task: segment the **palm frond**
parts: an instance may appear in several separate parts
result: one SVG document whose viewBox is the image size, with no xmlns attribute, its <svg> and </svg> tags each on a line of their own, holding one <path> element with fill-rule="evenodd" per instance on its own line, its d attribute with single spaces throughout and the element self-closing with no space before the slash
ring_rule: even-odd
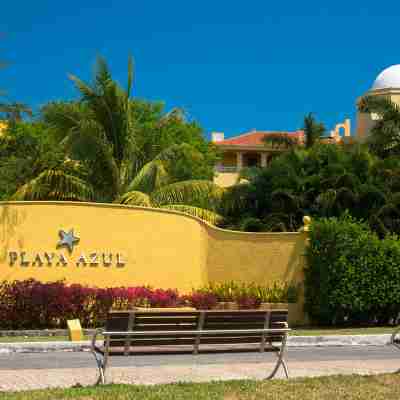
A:
<svg viewBox="0 0 400 400">
<path fill-rule="evenodd" d="M 106 60 L 102 56 L 98 56 L 96 62 L 96 66 L 95 79 L 94 88 L 98 96 L 100 96 L 106 92 L 109 85 L 113 83 L 112 76 L 107 64 Z"/>
<path fill-rule="evenodd" d="M 72 74 L 68 74 L 69 79 L 74 82 L 74 83 L 76 87 L 81 93 L 84 97 L 86 99 L 91 99 L 97 96 L 97 95 L 93 89 L 87 84 L 74 75 Z"/>
<path fill-rule="evenodd" d="M 321 214 L 326 217 L 332 215 L 333 211 L 335 205 L 337 193 L 336 190 L 332 189 L 328 189 L 328 190 L 318 195 L 318 196 L 315 201 L 316 202 L 316 206 L 320 211 Z"/>
<path fill-rule="evenodd" d="M 168 209 L 185 213 L 201 219 L 213 225 L 217 225 L 223 221 L 223 217 L 216 213 L 209 210 L 197 207 L 180 204 L 167 204 L 159 207 L 163 209 Z"/>
<path fill-rule="evenodd" d="M 306 148 L 310 148 L 324 135 L 325 129 L 324 125 L 322 123 L 318 123 L 314 117 L 313 113 L 309 113 L 304 119 L 304 124 L 303 128 L 305 137 L 305 144 Z"/>
<path fill-rule="evenodd" d="M 133 85 L 134 73 L 134 64 L 132 56 L 131 55 L 128 59 L 128 77 L 126 95 L 127 93 L 127 98 L 129 98 L 131 94 L 131 90 Z"/>
<path fill-rule="evenodd" d="M 111 75 L 106 64 L 105 60 L 99 57 L 97 61 L 97 68 L 94 85 L 90 86 L 75 76 L 69 75 L 70 78 L 75 84 L 82 96 L 82 100 L 93 113 L 94 118 L 102 125 L 108 141 L 113 148 L 114 157 L 119 166 L 124 156 L 124 146 L 127 135 L 126 129 L 127 125 L 126 120 L 126 95 L 116 82 L 112 80 Z"/>
<path fill-rule="evenodd" d="M 220 213 L 226 216 L 231 215 L 240 215 L 244 213 L 248 205 L 248 201 L 250 193 L 252 189 L 248 183 L 240 183 L 227 188 L 223 189 L 221 199 L 218 205 L 218 209 Z"/>
<path fill-rule="evenodd" d="M 365 210 L 367 214 L 371 214 L 371 210 L 375 210 L 381 208 L 386 204 L 387 200 L 385 193 L 384 193 L 376 187 L 372 185 L 363 185 L 361 188 L 361 192 L 359 196 L 359 202 L 362 207 L 363 211 Z"/>
<path fill-rule="evenodd" d="M 166 162 L 172 162 L 176 160 L 178 160 L 186 153 L 194 151 L 194 148 L 190 145 L 186 143 L 183 143 L 179 144 L 174 144 L 168 147 L 159 153 L 154 159 Z"/>
<path fill-rule="evenodd" d="M 298 211 L 300 207 L 301 203 L 300 197 L 292 193 L 288 190 L 281 190 L 277 189 L 271 193 L 271 207 L 272 211 L 277 212 L 275 213 L 285 212 L 289 213 Z"/>
<path fill-rule="evenodd" d="M 147 193 L 151 193 L 156 190 L 163 186 L 168 184 L 169 180 L 169 176 L 162 161 L 156 159 L 149 162 L 142 167 L 128 187 L 128 191 L 134 190 L 143 192 Z"/>
<path fill-rule="evenodd" d="M 79 160 L 83 161 L 90 166 L 92 172 L 97 171 L 101 176 L 101 186 L 105 187 L 107 193 L 109 193 L 111 198 L 114 198 L 120 194 L 122 185 L 121 182 L 120 171 L 114 159 L 112 149 L 108 143 L 101 125 L 100 125 L 93 119 L 86 119 L 82 118 L 77 125 L 63 141 L 66 151 Z"/>
<path fill-rule="evenodd" d="M 170 204 L 182 204 L 215 210 L 224 190 L 217 185 L 210 181 L 202 180 L 189 180 L 174 183 L 161 188 L 151 194 L 152 202 L 159 205 Z"/>
<path fill-rule="evenodd" d="M 344 187 L 350 189 L 356 189 L 360 187 L 361 183 L 359 179 L 355 174 L 349 173 L 344 173 L 344 174 L 340 176 L 336 179 L 335 186 L 337 189 Z"/>
<path fill-rule="evenodd" d="M 91 118 L 87 108 L 81 103 L 73 102 L 69 103 L 63 102 L 51 102 L 41 108 L 41 114 L 44 121 L 47 124 L 57 133 L 59 139 L 62 140 L 73 130 L 78 128 L 81 120 Z"/>
<path fill-rule="evenodd" d="M 137 206 L 147 207 L 151 207 L 152 205 L 149 195 L 145 193 L 138 191 L 129 191 L 121 196 L 116 202 L 123 204 Z"/>
<path fill-rule="evenodd" d="M 86 182 L 79 178 L 59 170 L 45 170 L 35 178 L 21 187 L 12 197 L 12 200 L 63 200 L 86 201 L 91 201 L 94 197 L 93 189 Z"/>
<path fill-rule="evenodd" d="M 286 232 L 295 229 L 291 229 L 293 224 L 292 223 L 292 216 L 285 213 L 270 213 L 270 214 L 266 216 L 264 220 L 265 222 L 265 228 L 267 231 L 276 232 Z"/>
<path fill-rule="evenodd" d="M 299 141 L 297 137 L 292 136 L 289 134 L 282 134 L 278 133 L 276 134 L 272 134 L 264 135 L 266 136 L 262 139 L 265 145 L 272 148 L 283 149 L 289 149 L 291 148 L 299 145 Z"/>
<path fill-rule="evenodd" d="M 359 200 L 357 192 L 355 192 L 347 187 L 343 187 L 337 190 L 336 199 L 336 205 L 337 209 L 343 212 L 346 210 L 351 210 L 355 209 L 357 205 Z"/>
<path fill-rule="evenodd" d="M 358 108 L 360 112 L 367 113 L 374 113 L 382 117 L 385 114 L 389 114 L 393 115 L 398 114 L 400 110 L 399 106 L 386 97 L 374 96 L 364 96 L 358 104 Z"/>
</svg>

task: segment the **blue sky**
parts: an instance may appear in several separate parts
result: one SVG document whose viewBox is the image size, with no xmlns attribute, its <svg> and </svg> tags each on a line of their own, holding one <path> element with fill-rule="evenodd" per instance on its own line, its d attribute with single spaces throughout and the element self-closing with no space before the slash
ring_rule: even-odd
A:
<svg viewBox="0 0 400 400">
<path fill-rule="evenodd" d="M 0 88 L 7 90 L 10 99 L 24 102 L 36 108 L 48 101 L 75 98 L 77 94 L 66 73 L 72 73 L 84 79 L 91 79 L 97 53 L 106 56 L 116 80 L 126 83 L 126 67 L 128 54 L 132 54 L 136 63 L 135 96 L 165 102 L 168 109 L 177 106 L 184 107 L 191 117 L 199 121 L 207 133 L 214 130 L 221 131 L 230 136 L 255 128 L 261 130 L 293 130 L 301 127 L 304 115 L 311 111 L 330 128 L 349 115 L 355 124 L 355 100 L 371 86 L 377 74 L 387 66 L 400 63 L 399 34 L 400 1 L 381 1 L 378 9 L 376 1 L 364 0 L 325 2 L 320 1 L 210 0 L 195 1 L 97 0 L 72 0 L 66 1 L 41 0 L 5 2 L 1 7 L 0 26 L 0 58 L 9 61 L 9 68 L 0 71 Z"/>
</svg>

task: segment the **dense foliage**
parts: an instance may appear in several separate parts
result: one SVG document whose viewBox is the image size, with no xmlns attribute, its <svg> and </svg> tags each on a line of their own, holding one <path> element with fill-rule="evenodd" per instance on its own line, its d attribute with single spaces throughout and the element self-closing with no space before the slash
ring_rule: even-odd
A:
<svg viewBox="0 0 400 400">
<path fill-rule="evenodd" d="M 66 162 L 64 153 L 50 134 L 44 124 L 40 123 L 36 123 L 20 122 L 20 123 L 11 125 L 4 136 L 0 136 L 0 200 L 8 200 L 14 195 L 16 191 L 28 181 L 32 180 L 45 170 L 50 169 L 55 169 L 72 172 L 73 167 L 70 163 Z"/>
<path fill-rule="evenodd" d="M 356 324 L 381 324 L 394 323 L 398 319 L 400 311 L 400 242 L 396 236 L 388 236 L 381 240 L 366 224 L 357 222 L 348 215 L 344 215 L 340 218 L 322 219 L 313 223 L 310 234 L 310 244 L 306 251 L 307 265 L 305 272 L 305 284 L 306 310 L 315 322 L 325 325 Z"/>
<path fill-rule="evenodd" d="M 206 140 L 199 125 L 188 118 L 182 110 L 176 108 L 166 113 L 162 103 L 135 99 L 131 96 L 133 77 L 133 64 L 129 59 L 127 85 L 125 89 L 113 79 L 105 61 L 99 57 L 93 83 L 87 83 L 74 76 L 70 76 L 81 96 L 75 101 L 50 102 L 43 107 L 33 123 L 21 122 L 19 118 L 7 118 L 9 128 L 0 139 L 0 198 L 16 200 L 61 200 L 114 202 L 132 205 L 169 208 L 191 214 L 214 224 L 221 218 L 216 212 L 216 206 L 221 194 L 219 188 L 212 182 L 217 152 L 214 146 Z"/>
<path fill-rule="evenodd" d="M 382 237 L 389 233 L 400 233 L 400 159 L 396 157 L 381 159 L 373 155 L 364 145 L 352 145 L 344 146 L 317 143 L 309 149 L 293 148 L 272 161 L 268 167 L 247 175 L 248 183 L 243 183 L 230 189 L 224 194 L 225 198 L 220 211 L 226 218 L 222 226 L 237 229 L 248 230 L 249 222 L 260 231 L 296 231 L 302 226 L 302 216 L 307 215 L 314 217 L 338 217 L 345 212 L 360 220 L 364 220 Z"/>
<path fill-rule="evenodd" d="M 295 301 L 296 288 L 275 282 L 270 286 L 236 284 L 232 282 L 209 286 L 195 290 L 188 294 L 179 294 L 177 290 L 171 289 L 155 289 L 145 286 L 130 287 L 98 288 L 88 287 L 78 284 L 67 285 L 62 281 L 44 283 L 31 279 L 30 280 L 9 282 L 5 281 L 0 283 L 0 329 L 23 329 L 64 328 L 68 319 L 78 318 L 84 327 L 98 327 L 103 325 L 107 314 L 110 309 L 129 309 L 133 307 L 176 307 L 189 306 L 199 309 L 210 309 L 215 307 L 218 301 L 235 301 L 243 308 L 253 308 L 259 305 L 261 301 L 277 303 L 278 302 Z"/>
</svg>

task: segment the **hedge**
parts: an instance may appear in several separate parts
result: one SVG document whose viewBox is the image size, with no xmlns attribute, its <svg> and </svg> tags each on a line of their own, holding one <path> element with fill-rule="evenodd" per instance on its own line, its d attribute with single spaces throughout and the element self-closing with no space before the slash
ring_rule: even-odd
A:
<svg viewBox="0 0 400 400">
<path fill-rule="evenodd" d="M 98 327 L 104 324 L 107 313 L 110 309 L 129 309 L 136 306 L 145 307 L 171 307 L 190 306 L 200 309 L 213 309 L 219 301 L 236 301 L 241 308 L 255 308 L 263 301 L 275 302 L 290 301 L 295 301 L 296 293 L 295 288 L 276 282 L 269 286 L 263 286 L 252 284 L 239 284 L 232 282 L 210 285 L 193 291 L 186 295 L 180 295 L 176 289 L 155 289 L 146 286 L 107 288 L 92 288 L 76 284 L 68 285 L 62 281 L 43 283 L 32 279 L 23 281 L 4 282 L 0 283 L 0 329 L 39 329 L 64 328 L 68 319 L 80 319 L 81 323 L 85 328 Z"/>
<path fill-rule="evenodd" d="M 396 236 L 388 236 L 380 240 L 377 235 L 370 230 L 367 224 L 357 221 L 345 214 L 342 218 L 321 219 L 313 222 L 310 233 L 310 241 L 306 252 L 307 266 L 305 270 L 305 308 L 312 320 L 320 325 L 334 325 L 349 324 L 353 325 L 368 324 L 383 324 L 394 323 L 398 320 L 400 309 L 400 242 Z"/>
<path fill-rule="evenodd" d="M 63 281 L 44 283 L 31 279 L 30 280 L 9 282 L 5 281 L 0 284 L 0 329 L 43 329 L 65 327 L 68 319 L 79 318 L 84 327 L 97 327 L 103 325 L 108 309 L 126 309 L 134 306 L 173 307 L 180 305 L 181 300 L 176 290 L 151 289 L 147 287 L 113 288 L 90 288 L 78 284 L 66 285 Z"/>
</svg>

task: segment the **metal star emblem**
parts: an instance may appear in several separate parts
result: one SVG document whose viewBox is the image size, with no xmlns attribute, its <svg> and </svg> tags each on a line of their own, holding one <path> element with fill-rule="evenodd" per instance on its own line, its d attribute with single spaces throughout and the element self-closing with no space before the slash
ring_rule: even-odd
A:
<svg viewBox="0 0 400 400">
<path fill-rule="evenodd" d="M 69 252 L 72 252 L 74 245 L 79 242 L 80 238 L 74 235 L 74 232 L 72 228 L 68 233 L 62 230 L 59 231 L 60 240 L 57 245 L 57 247 L 65 246 L 69 248 Z"/>
</svg>

